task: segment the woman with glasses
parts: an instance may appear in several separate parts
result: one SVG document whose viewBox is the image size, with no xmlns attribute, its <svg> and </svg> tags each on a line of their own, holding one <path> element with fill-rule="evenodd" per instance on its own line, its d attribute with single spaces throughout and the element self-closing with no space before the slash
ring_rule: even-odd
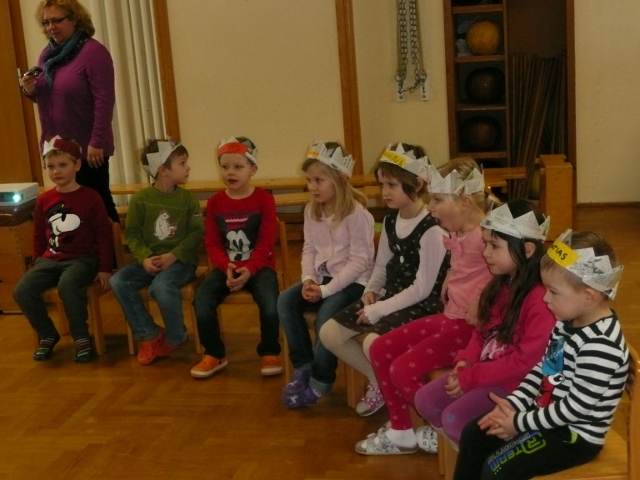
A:
<svg viewBox="0 0 640 480">
<path fill-rule="evenodd" d="M 108 160 L 114 151 L 114 139 L 111 125 L 115 101 L 114 70 L 111 55 L 101 43 L 92 38 L 95 32 L 89 12 L 76 0 L 41 0 L 35 14 L 49 42 L 40 55 L 37 68 L 29 70 L 22 78 L 22 89 L 25 95 L 37 104 L 42 131 L 40 144 L 56 135 L 77 140 L 82 148 L 82 166 L 77 175 L 78 183 L 92 188 L 100 194 L 112 221 L 119 221 L 109 186 L 109 169 Z"/>
</svg>

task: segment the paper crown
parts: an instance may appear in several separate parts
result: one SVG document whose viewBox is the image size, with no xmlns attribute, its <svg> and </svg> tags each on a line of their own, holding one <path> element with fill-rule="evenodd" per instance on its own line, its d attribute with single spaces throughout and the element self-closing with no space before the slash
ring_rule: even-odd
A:
<svg viewBox="0 0 640 480">
<path fill-rule="evenodd" d="M 324 142 L 320 141 L 316 141 L 311 146 L 307 154 L 307 158 L 315 159 L 334 169 L 335 169 L 344 174 L 349 178 L 351 178 L 355 161 L 351 155 L 344 156 L 341 146 L 337 146 L 331 155 L 327 149 Z"/>
<path fill-rule="evenodd" d="M 60 151 L 68 154 L 72 156 L 77 159 L 82 159 L 82 150 L 79 144 L 75 140 L 69 139 L 64 139 L 57 135 L 48 141 L 45 140 L 43 144 L 42 157 L 44 158 L 49 152 L 54 151 Z"/>
<path fill-rule="evenodd" d="M 614 299 L 616 295 L 623 268 L 621 265 L 613 268 L 608 255 L 596 256 L 592 247 L 573 250 L 570 245 L 572 230 L 568 229 L 556 239 L 552 246 L 547 250 L 547 255 L 558 264 L 577 276 L 587 285 L 607 295 L 610 299 Z"/>
<path fill-rule="evenodd" d="M 241 142 L 234 137 L 231 137 L 227 140 L 223 140 L 218 144 L 217 153 L 218 158 L 225 153 L 236 153 L 244 156 L 255 165 L 257 164 L 257 149 L 250 146 L 249 144 Z"/>
<path fill-rule="evenodd" d="M 490 211 L 481 223 L 481 227 L 486 229 L 498 231 L 517 238 L 522 238 L 535 239 L 544 241 L 548 233 L 550 224 L 550 217 L 546 217 L 543 223 L 539 225 L 534 212 L 530 211 L 516 218 L 515 219 L 506 203 Z"/>
<path fill-rule="evenodd" d="M 178 141 L 172 139 L 159 141 L 157 142 L 158 152 L 145 154 L 149 165 L 143 165 L 142 167 L 151 177 L 155 178 L 159 167 L 164 164 L 172 153 L 181 145 Z"/>
<path fill-rule="evenodd" d="M 428 179 L 428 168 L 429 164 L 427 156 L 419 158 L 415 158 L 413 151 L 405 152 L 402 143 L 398 143 L 397 148 L 393 151 L 390 143 L 380 157 L 380 162 L 385 162 L 394 164 L 410 172 L 427 181 Z"/>
<path fill-rule="evenodd" d="M 468 195 L 484 191 L 485 186 L 483 173 L 475 168 L 465 179 L 455 169 L 443 178 L 435 166 L 429 164 L 429 170 L 428 193 L 454 194 L 458 194 L 464 193 Z"/>
</svg>

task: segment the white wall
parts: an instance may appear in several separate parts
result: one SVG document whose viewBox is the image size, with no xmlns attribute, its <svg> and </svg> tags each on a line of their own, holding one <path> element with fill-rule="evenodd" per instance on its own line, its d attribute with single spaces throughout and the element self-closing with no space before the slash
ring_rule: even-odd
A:
<svg viewBox="0 0 640 480">
<path fill-rule="evenodd" d="M 182 140 L 191 152 L 192 180 L 218 179 L 213 151 L 218 140 L 231 135 L 246 135 L 253 139 L 260 149 L 259 177 L 297 175 L 308 144 L 312 139 L 343 139 L 338 55 L 334 0 L 167 0 Z M 636 86 L 640 71 L 640 27 L 640 3 L 636 0 L 575 0 L 576 52 L 578 202 L 640 202 L 640 88 Z M 406 141 L 422 145 L 436 165 L 446 162 L 448 153 L 442 1 L 419 0 L 424 63 L 429 75 L 430 100 L 422 103 L 414 93 L 405 103 L 396 103 L 394 94 L 395 54 L 395 2 L 388 0 L 354 0 L 358 82 L 365 171 L 369 171 L 387 142 Z M 30 65 L 34 63 L 45 41 L 33 17 L 38 0 L 21 0 Z M 84 0 L 87 6 L 103 0 Z"/>
<path fill-rule="evenodd" d="M 364 171 L 370 171 L 385 146 L 389 143 L 401 141 L 420 145 L 424 148 L 432 162 L 437 165 L 446 163 L 449 159 L 448 146 L 443 17 L 442 1 L 422 0 L 418 2 L 423 63 L 428 75 L 429 101 L 420 100 L 418 91 L 405 94 L 406 101 L 398 103 L 395 94 L 397 87 L 394 78 L 397 66 L 396 39 L 396 11 L 395 2 L 381 0 L 369 1 L 357 0 L 353 2 L 354 9 L 357 67 L 364 163 Z M 415 83 L 410 54 L 405 88 Z"/>
<path fill-rule="evenodd" d="M 252 139 L 260 151 L 258 177 L 289 177 L 297 175 L 311 141 L 317 139 L 343 141 L 342 114 L 335 9 L 333 1 L 269 0 L 168 0 L 168 6 L 181 135 L 193 158 L 192 178 L 209 179 L 218 177 L 214 154 L 217 141 L 232 135 L 243 135 Z"/>
<path fill-rule="evenodd" d="M 640 81 L 640 2 L 633 0 L 602 1 L 598 0 L 575 0 L 576 46 L 576 84 L 577 160 L 578 203 L 603 202 L 640 202 Z"/>
</svg>

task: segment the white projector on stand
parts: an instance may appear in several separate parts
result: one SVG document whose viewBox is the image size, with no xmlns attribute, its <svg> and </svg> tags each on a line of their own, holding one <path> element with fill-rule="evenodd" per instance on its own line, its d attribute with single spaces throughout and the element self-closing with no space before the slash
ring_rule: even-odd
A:
<svg viewBox="0 0 640 480">
<path fill-rule="evenodd" d="M 28 202 L 36 198 L 39 192 L 39 184 L 31 182 L 33 183 L 12 183 L 0 184 L 0 207 L 7 206 L 17 206 Z"/>
</svg>

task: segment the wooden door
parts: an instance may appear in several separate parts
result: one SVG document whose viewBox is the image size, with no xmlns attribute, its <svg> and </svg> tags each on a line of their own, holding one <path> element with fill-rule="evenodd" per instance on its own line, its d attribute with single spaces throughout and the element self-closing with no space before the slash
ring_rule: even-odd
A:
<svg viewBox="0 0 640 480">
<path fill-rule="evenodd" d="M 12 0 L 0 0 L 0 58 L 0 88 L 2 103 L 0 110 L 0 160 L 2 164 L 0 171 L 0 183 L 6 183 L 38 181 L 36 175 L 32 175 L 29 135 L 27 131 L 27 123 L 35 133 L 35 128 L 32 105 L 23 105 L 22 94 L 19 87 L 16 68 L 21 67 L 23 71 L 26 67 L 25 61 L 19 61 L 18 57 L 24 57 L 24 43 L 21 25 L 11 21 L 17 14 L 19 19 L 19 3 Z M 37 159 L 37 143 L 32 146 Z M 20 43 L 16 49 L 16 37 Z"/>
</svg>

